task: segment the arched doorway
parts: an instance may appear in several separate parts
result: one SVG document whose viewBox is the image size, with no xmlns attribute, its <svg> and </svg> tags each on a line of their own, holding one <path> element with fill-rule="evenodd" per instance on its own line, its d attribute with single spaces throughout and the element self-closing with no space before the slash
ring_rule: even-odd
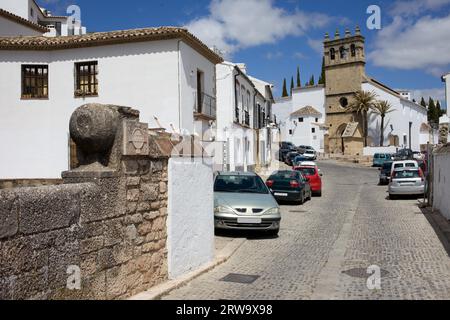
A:
<svg viewBox="0 0 450 320">
<path fill-rule="evenodd" d="M 343 136 L 347 128 L 347 124 L 341 124 L 338 128 L 337 132 L 336 133 L 336 137 L 340 143 L 339 147 L 343 155 L 345 155 L 345 140 Z"/>
</svg>

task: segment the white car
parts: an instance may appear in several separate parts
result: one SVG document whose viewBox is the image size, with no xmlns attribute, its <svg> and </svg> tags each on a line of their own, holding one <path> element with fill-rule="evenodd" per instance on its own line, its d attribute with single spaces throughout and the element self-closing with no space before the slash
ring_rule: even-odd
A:
<svg viewBox="0 0 450 320">
<path fill-rule="evenodd" d="M 306 150 L 304 154 L 303 155 L 304 158 L 312 160 L 316 160 L 317 158 L 317 156 L 314 150 Z"/>
<path fill-rule="evenodd" d="M 391 172 L 391 176 L 393 176 L 394 172 L 396 169 L 409 168 L 419 168 L 419 165 L 417 161 L 411 160 L 407 160 L 405 161 L 397 161 L 393 162 Z"/>
<path fill-rule="evenodd" d="M 318 165 L 314 162 L 310 161 L 305 161 L 301 162 L 297 165 L 300 166 L 316 166 Z"/>
</svg>

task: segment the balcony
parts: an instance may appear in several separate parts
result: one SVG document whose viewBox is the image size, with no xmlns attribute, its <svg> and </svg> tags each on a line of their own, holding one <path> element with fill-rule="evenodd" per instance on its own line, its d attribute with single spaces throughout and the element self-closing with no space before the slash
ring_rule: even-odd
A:
<svg viewBox="0 0 450 320">
<path fill-rule="evenodd" d="M 201 93 L 201 94 L 200 98 L 196 93 L 196 104 L 194 109 L 194 113 L 196 117 L 200 118 L 204 118 L 210 120 L 215 120 L 216 118 L 216 100 L 215 98 L 204 93 Z"/>
</svg>

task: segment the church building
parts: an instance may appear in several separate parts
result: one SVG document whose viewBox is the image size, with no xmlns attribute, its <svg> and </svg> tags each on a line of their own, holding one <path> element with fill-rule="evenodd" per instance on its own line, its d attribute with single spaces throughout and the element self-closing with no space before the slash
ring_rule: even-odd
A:
<svg viewBox="0 0 450 320">
<path fill-rule="evenodd" d="M 427 122 L 427 109 L 413 101 L 408 96 L 393 89 L 366 74 L 365 38 L 361 34 L 361 30 L 357 27 L 354 35 L 347 29 L 343 38 L 337 30 L 333 39 L 326 35 L 324 43 L 325 77 L 325 85 L 321 85 L 294 89 L 291 97 L 278 99 L 274 107 L 274 112 L 280 123 L 282 140 L 297 144 L 300 140 L 306 142 L 324 139 L 315 145 L 317 151 L 333 154 L 356 155 L 372 155 L 376 152 L 393 152 L 401 148 L 410 148 L 418 151 L 429 142 L 434 143 L 434 137 L 431 129 Z M 360 114 L 350 111 L 349 107 L 358 91 L 373 92 L 376 96 L 376 100 L 388 102 L 392 107 L 392 111 L 385 116 L 383 128 L 381 115 L 371 110 L 368 115 L 367 139 L 364 138 L 363 118 Z M 301 122 L 302 118 L 297 118 L 298 111 L 314 108 L 315 118 L 313 123 L 317 128 L 309 130 L 301 129 L 306 125 L 311 125 L 311 122 Z M 314 142 L 307 145 L 314 146 Z"/>
</svg>

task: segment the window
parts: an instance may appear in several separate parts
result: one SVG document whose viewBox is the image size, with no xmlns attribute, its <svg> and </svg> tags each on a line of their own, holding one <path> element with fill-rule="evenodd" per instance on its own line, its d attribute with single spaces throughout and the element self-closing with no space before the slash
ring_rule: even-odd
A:
<svg viewBox="0 0 450 320">
<path fill-rule="evenodd" d="M 98 81 L 97 77 L 98 73 L 98 61 L 92 62 L 84 62 L 75 64 L 76 78 L 76 87 L 75 96 L 94 96 L 98 95 Z"/>
<path fill-rule="evenodd" d="M 356 56 L 356 48 L 355 44 L 352 44 L 350 48 L 351 48 L 351 56 L 354 57 Z"/>
<path fill-rule="evenodd" d="M 312 133 L 316 133 L 316 129 L 314 128 L 312 128 Z"/>
<path fill-rule="evenodd" d="M 342 59 L 346 59 L 347 57 L 347 51 L 344 46 L 341 46 L 339 50 L 340 52 L 340 58 Z"/>
<path fill-rule="evenodd" d="M 331 48 L 330 51 L 330 58 L 331 60 L 335 60 L 336 52 L 334 48 Z"/>
<path fill-rule="evenodd" d="M 299 118 L 299 122 L 303 123 L 304 122 L 304 118 Z"/>
<path fill-rule="evenodd" d="M 347 107 L 349 103 L 348 104 L 348 99 L 344 97 L 342 97 L 339 101 L 342 108 L 346 108 Z"/>
<path fill-rule="evenodd" d="M 32 8 L 30 8 L 30 13 L 31 17 L 34 17 L 34 9 Z"/>
<path fill-rule="evenodd" d="M 48 98 L 48 65 L 22 65 L 22 99 L 43 99 Z"/>
<path fill-rule="evenodd" d="M 289 131 L 289 135 L 293 135 L 293 130 L 291 128 Z"/>
<path fill-rule="evenodd" d="M 202 71 L 198 70 L 197 70 L 197 108 L 196 112 L 201 113 L 204 111 L 203 108 L 204 96 L 203 98 L 204 88 L 204 74 Z"/>
<path fill-rule="evenodd" d="M 315 118 L 315 122 L 318 123 L 319 122 L 319 118 Z"/>
</svg>

